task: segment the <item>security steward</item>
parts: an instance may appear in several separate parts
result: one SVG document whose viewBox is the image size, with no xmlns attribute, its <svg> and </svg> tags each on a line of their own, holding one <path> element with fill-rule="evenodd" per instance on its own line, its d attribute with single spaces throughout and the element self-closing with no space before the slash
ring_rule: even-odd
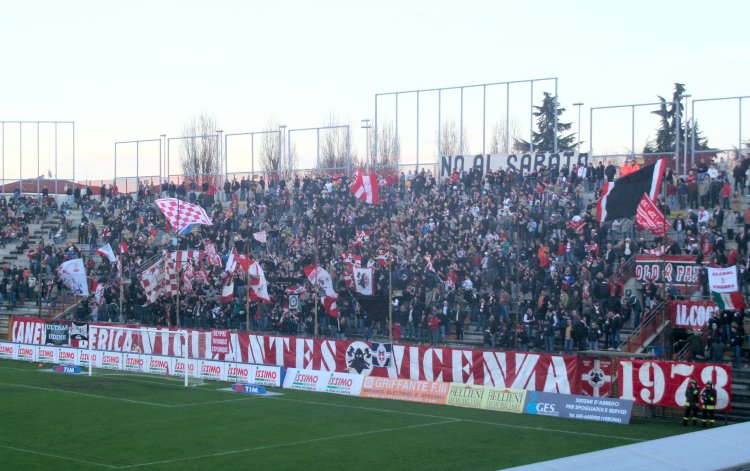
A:
<svg viewBox="0 0 750 471">
<path fill-rule="evenodd" d="M 702 427 L 705 428 L 708 423 L 708 427 L 713 428 L 715 421 L 716 392 L 711 381 L 708 381 L 705 387 L 701 393 L 702 413 Z"/>
<path fill-rule="evenodd" d="M 700 391 L 696 381 L 694 378 L 690 378 L 688 385 L 685 391 L 686 406 L 683 418 L 683 426 L 687 426 L 692 415 L 692 425 L 697 426 L 699 408 L 698 407 Z"/>
</svg>

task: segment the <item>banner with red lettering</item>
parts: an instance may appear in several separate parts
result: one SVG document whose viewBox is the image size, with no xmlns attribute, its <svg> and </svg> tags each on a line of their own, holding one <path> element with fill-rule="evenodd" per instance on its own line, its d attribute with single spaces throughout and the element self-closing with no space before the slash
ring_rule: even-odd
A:
<svg viewBox="0 0 750 471">
<path fill-rule="evenodd" d="M 685 407 L 685 392 L 690 378 L 695 378 L 701 389 L 705 387 L 706 382 L 712 381 L 716 390 L 717 401 L 716 410 L 728 411 L 731 407 L 730 395 L 732 375 L 731 366 L 722 364 L 715 364 L 657 361 L 631 360 L 621 360 L 618 367 L 618 389 L 620 393 L 619 398 L 633 400 L 637 404 L 653 405 L 680 408 Z"/>
<path fill-rule="evenodd" d="M 655 235 L 661 236 L 664 235 L 669 227 L 664 216 L 654 202 L 647 193 L 644 193 L 638 205 L 636 215 L 636 223 L 639 229 L 645 229 Z"/>
<path fill-rule="evenodd" d="M 228 332 L 227 353 L 214 352 L 213 331 L 188 330 L 188 357 L 206 360 L 281 366 L 293 368 L 427 381 L 449 382 L 580 395 L 582 380 L 578 356 L 520 352 L 481 350 L 393 344 L 389 367 L 373 367 L 374 352 L 372 344 L 357 340 L 353 341 L 301 338 L 251 334 L 246 332 Z M 133 352 L 155 355 L 184 357 L 184 348 L 179 337 L 166 334 L 169 328 L 134 328 L 127 331 L 111 329 L 111 324 L 89 324 L 89 338 L 94 350 Z M 44 341 L 44 322 L 34 318 L 14 317 L 11 329 L 11 341 L 39 345 Z M 79 346 L 86 348 L 89 342 L 81 341 Z"/>
<path fill-rule="evenodd" d="M 697 261 L 697 256 L 677 255 L 666 255 L 662 256 L 646 255 L 635 255 L 635 276 L 638 281 L 642 283 L 650 280 L 660 280 L 664 279 L 668 283 L 679 286 L 687 286 L 697 284 L 701 266 Z"/>
<path fill-rule="evenodd" d="M 667 313 L 674 328 L 683 329 L 701 329 L 706 326 L 713 312 L 717 312 L 719 309 L 713 301 L 670 301 L 667 305 Z"/>
</svg>

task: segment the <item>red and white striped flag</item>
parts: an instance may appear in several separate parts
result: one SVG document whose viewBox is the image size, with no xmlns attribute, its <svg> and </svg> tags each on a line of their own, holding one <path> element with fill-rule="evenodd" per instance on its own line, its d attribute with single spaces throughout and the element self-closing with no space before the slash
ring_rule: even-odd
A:
<svg viewBox="0 0 750 471">
<path fill-rule="evenodd" d="M 357 198 L 369 204 L 379 204 L 379 191 L 377 175 L 373 174 L 368 175 L 364 175 L 361 170 L 358 170 L 356 178 L 350 189 L 351 194 Z"/>
<path fill-rule="evenodd" d="M 655 235 L 660 236 L 665 234 L 667 230 L 667 224 L 664 216 L 648 194 L 644 193 L 638 205 L 636 215 L 636 220 L 637 226 L 641 229 L 645 229 Z"/>
</svg>

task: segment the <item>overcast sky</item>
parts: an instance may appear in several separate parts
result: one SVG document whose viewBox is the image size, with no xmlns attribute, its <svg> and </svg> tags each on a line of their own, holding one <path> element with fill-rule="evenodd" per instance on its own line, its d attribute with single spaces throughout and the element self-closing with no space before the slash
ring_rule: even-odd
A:
<svg viewBox="0 0 750 471">
<path fill-rule="evenodd" d="M 748 1 L 519 2 L 500 1 L 256 2 L 224 1 L 72 1 L 6 1 L 0 20 L 0 48 L 2 59 L 0 120 L 75 120 L 76 177 L 112 177 L 114 141 L 157 138 L 162 134 L 177 138 L 186 119 L 202 111 L 214 115 L 224 132 L 262 131 L 270 120 L 295 128 L 321 126 L 332 112 L 344 124 L 351 124 L 355 148 L 365 141 L 360 119 L 374 117 L 375 93 L 558 76 L 560 104 L 568 109 L 563 117 L 576 131 L 578 118 L 573 102 L 583 102 L 582 139 L 589 143 L 589 106 L 653 102 L 659 94 L 671 99 L 673 82 L 684 82 L 693 98 L 750 95 L 748 72 Z M 696 113 L 712 144 L 724 148 L 739 141 L 738 102 L 696 104 Z M 24 177 L 36 175 L 36 126 L 23 127 L 20 159 L 18 125 L 5 125 L 5 175 L 17 177 L 21 159 Z M 630 145 L 630 112 L 626 110 L 617 113 L 595 112 L 595 149 L 610 152 L 627 151 Z M 435 161 L 436 96 L 420 96 L 420 160 Z M 465 94 L 465 122 L 470 129 L 471 151 L 481 151 L 481 89 Z M 530 88 L 513 87 L 511 116 L 523 133 L 528 133 Z M 398 108 L 407 153 L 413 153 L 416 105 L 405 95 Z M 54 166 L 53 128 L 42 128 L 39 148 L 41 173 Z M 59 176 L 72 170 L 70 143 L 65 126 L 58 128 Z M 504 116 L 505 88 L 488 91 L 488 124 Z M 641 148 L 653 126 L 648 108 L 638 109 L 636 147 Z M 158 149 L 145 146 L 141 156 L 141 176 L 158 170 Z M 443 118 L 458 121 L 459 94 L 443 96 Z M 117 174 L 134 174 L 130 150 L 123 148 Z M 379 102 L 380 119 L 393 120 L 392 100 Z M 750 139 L 750 104 L 744 103 L 743 136 Z M 554 92 L 553 81 L 535 84 L 536 102 L 543 90 Z M 245 166 L 235 154 L 232 168 Z"/>
</svg>

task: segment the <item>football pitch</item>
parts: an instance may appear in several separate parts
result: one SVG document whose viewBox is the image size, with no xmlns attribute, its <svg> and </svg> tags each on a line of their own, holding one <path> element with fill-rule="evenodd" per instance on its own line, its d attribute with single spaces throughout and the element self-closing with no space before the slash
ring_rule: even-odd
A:
<svg viewBox="0 0 750 471">
<path fill-rule="evenodd" d="M 606 424 L 451 407 L 286 390 L 272 390 L 283 394 L 270 397 L 252 396 L 226 391 L 230 384 L 213 382 L 187 389 L 180 382 L 162 377 L 127 374 L 86 376 L 51 373 L 52 366 L 0 360 L 0 466 L 3 470 L 62 469 L 87 470 L 123 469 L 170 470 L 240 469 L 307 469 L 344 470 L 363 469 L 494 470 L 648 440 L 686 432 L 676 421 L 632 419 L 630 426 Z"/>
</svg>

